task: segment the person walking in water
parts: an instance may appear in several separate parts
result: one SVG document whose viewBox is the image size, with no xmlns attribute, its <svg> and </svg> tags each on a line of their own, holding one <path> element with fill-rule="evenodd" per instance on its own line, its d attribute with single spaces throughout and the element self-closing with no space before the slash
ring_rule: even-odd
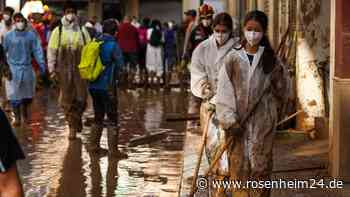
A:
<svg viewBox="0 0 350 197">
<path fill-rule="evenodd" d="M 100 49 L 100 54 L 101 60 L 105 68 L 95 81 L 89 83 L 89 91 L 92 97 L 93 102 L 94 116 L 95 121 L 90 134 L 89 141 L 89 147 L 91 152 L 100 154 L 105 151 L 100 147 L 100 141 L 104 125 L 104 118 L 107 114 L 108 120 L 107 130 L 108 142 L 108 150 L 111 155 L 119 157 L 125 157 L 126 155 L 118 150 L 118 140 L 119 136 L 118 121 L 118 100 L 116 92 L 117 70 L 124 64 L 122 52 L 117 43 L 114 37 L 117 30 L 117 26 L 114 20 L 110 19 L 103 22 L 103 35 L 97 39 L 103 42 Z"/>
<path fill-rule="evenodd" d="M 213 24 L 214 32 L 212 36 L 200 43 L 193 53 L 191 65 L 191 90 L 194 96 L 199 99 L 200 111 L 200 119 L 201 129 L 204 130 L 205 126 L 203 125 L 209 125 L 207 135 L 206 153 L 210 164 L 213 160 L 214 154 L 220 146 L 221 140 L 220 136 L 224 136 L 217 123 L 216 114 L 210 115 L 211 111 L 215 111 L 217 91 L 217 82 L 219 78 L 218 75 L 219 71 L 224 64 L 225 59 L 228 55 L 239 43 L 233 36 L 233 22 L 231 16 L 226 13 L 220 13 L 213 19 Z M 228 164 L 223 160 L 215 170 L 219 176 L 223 175 L 227 172 Z M 216 191 L 214 191 L 212 196 L 215 196 Z"/>
<path fill-rule="evenodd" d="M 27 29 L 27 21 L 21 13 L 17 13 L 14 15 L 15 29 L 5 35 L 3 45 L 4 49 L 10 69 L 10 76 L 7 77 L 6 84 L 6 95 L 12 106 L 15 117 L 14 126 L 18 126 L 28 122 L 29 118 L 29 110 L 35 91 L 36 80 L 35 79 L 35 74 L 31 63 L 33 55 L 39 66 L 41 76 L 45 76 L 46 69 L 44 55 L 39 38 L 36 33 Z"/>
<path fill-rule="evenodd" d="M 149 73 L 150 80 L 150 84 L 159 86 L 160 84 L 160 80 L 164 70 L 163 65 L 163 46 L 164 40 L 162 31 L 161 22 L 156 19 L 152 21 L 152 23 L 151 27 L 148 31 L 148 37 L 149 43 L 147 47 L 146 60 L 146 66 Z"/>
<path fill-rule="evenodd" d="M 2 17 L 3 17 L 1 22 L 0 25 L 0 43 L 3 47 L 3 43 L 5 35 L 9 32 L 15 29 L 14 25 L 13 20 L 14 9 L 11 7 L 5 7 L 3 13 Z M 5 84 L 5 78 L 2 78 L 0 79 L 1 83 L 1 89 L 0 91 L 2 95 L 2 99 L 1 106 L 3 107 L 4 111 L 11 111 L 11 107 L 8 100 L 7 100 Z M 8 64 L 3 64 L 3 66 L 1 69 L 4 74 L 4 75 L 9 73 L 9 69 L 7 65 Z M 2 63 L 6 61 L 6 58 L 2 57 Z"/>
<path fill-rule="evenodd" d="M 58 77 L 60 90 L 59 103 L 63 108 L 66 120 L 69 126 L 69 139 L 73 140 L 76 138 L 76 134 L 82 131 L 82 116 L 86 106 L 87 98 L 87 82 L 80 77 L 78 66 L 80 62 L 82 47 L 91 40 L 88 32 L 85 27 L 80 26 L 78 22 L 77 11 L 72 3 L 67 3 L 64 8 L 64 15 L 60 22 L 63 24 L 55 28 L 50 37 L 48 48 L 48 64 L 50 75 L 54 78 Z"/>
<path fill-rule="evenodd" d="M 282 106 L 286 103 L 288 97 L 289 77 L 287 70 L 276 56 L 271 46 L 266 34 L 268 27 L 268 19 L 264 12 L 258 11 L 253 11 L 248 13 L 244 21 L 244 38 L 240 47 L 233 50 L 227 57 L 219 73 L 216 101 L 216 110 L 219 123 L 221 128 L 225 130 L 226 141 L 233 140 L 228 149 L 229 174 L 231 180 L 239 180 L 243 182 L 249 180 L 253 180 L 260 181 L 269 180 L 272 170 L 272 153 L 273 141 Z M 248 190 L 234 190 L 231 195 L 235 196 L 256 197 L 270 197 L 270 189 L 254 189 Z"/>
<path fill-rule="evenodd" d="M 136 27 L 134 27 L 131 23 L 131 17 L 129 16 L 125 16 L 122 24 L 120 24 L 117 36 L 118 42 L 123 52 L 123 56 L 124 56 L 127 75 L 127 81 L 129 86 L 132 87 L 134 83 L 135 76 L 137 69 L 138 61 L 139 45 L 139 33 Z"/>
</svg>

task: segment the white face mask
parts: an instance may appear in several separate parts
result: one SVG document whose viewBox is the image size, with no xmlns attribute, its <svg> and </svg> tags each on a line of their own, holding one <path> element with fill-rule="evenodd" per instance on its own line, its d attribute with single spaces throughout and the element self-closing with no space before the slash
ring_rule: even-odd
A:
<svg viewBox="0 0 350 197">
<path fill-rule="evenodd" d="M 72 22 L 75 18 L 75 14 L 68 14 L 66 15 L 66 19 L 68 22 Z"/>
<path fill-rule="evenodd" d="M 5 21 L 9 21 L 11 17 L 9 15 L 5 14 L 4 13 L 3 18 Z"/>
<path fill-rule="evenodd" d="M 262 32 L 250 31 L 245 31 L 244 34 L 247 41 L 250 46 L 254 46 L 258 45 L 261 40 L 263 36 L 263 33 Z"/>
<path fill-rule="evenodd" d="M 215 39 L 219 45 L 223 45 L 229 38 L 230 37 L 230 33 L 220 33 L 214 32 L 214 34 L 213 34 Z"/>
<path fill-rule="evenodd" d="M 25 23 L 23 22 L 17 22 L 15 25 L 17 30 L 21 30 L 20 31 L 24 30 L 25 27 Z"/>
<path fill-rule="evenodd" d="M 206 27 L 210 26 L 211 24 L 211 20 L 205 19 L 203 19 L 202 22 L 203 26 Z"/>
<path fill-rule="evenodd" d="M 173 30 L 172 29 L 174 28 L 174 24 L 171 22 L 168 23 L 169 29 Z"/>
</svg>

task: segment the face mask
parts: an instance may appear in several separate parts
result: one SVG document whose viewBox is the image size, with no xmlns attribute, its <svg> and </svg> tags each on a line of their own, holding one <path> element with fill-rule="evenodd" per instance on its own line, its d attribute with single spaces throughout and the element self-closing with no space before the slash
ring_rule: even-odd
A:
<svg viewBox="0 0 350 197">
<path fill-rule="evenodd" d="M 203 19 L 202 22 L 203 26 L 206 27 L 210 26 L 211 24 L 211 20 L 205 19 Z"/>
<path fill-rule="evenodd" d="M 20 31 L 24 30 L 25 27 L 25 23 L 23 22 L 17 22 L 15 25 L 17 30 L 21 30 Z"/>
<path fill-rule="evenodd" d="M 9 21 L 11 17 L 9 15 L 5 14 L 4 13 L 3 18 L 5 21 Z"/>
<path fill-rule="evenodd" d="M 258 45 L 261 40 L 263 36 L 263 33 L 261 32 L 249 31 L 245 31 L 245 37 L 247 41 L 250 46 L 254 46 Z"/>
<path fill-rule="evenodd" d="M 214 32 L 214 36 L 216 40 L 219 45 L 223 45 L 229 38 L 230 37 L 230 33 L 220 33 Z"/>
<path fill-rule="evenodd" d="M 174 25 L 172 22 L 170 22 L 168 23 L 169 29 L 173 29 Z"/>
<path fill-rule="evenodd" d="M 75 18 L 75 15 L 73 14 L 68 14 L 67 13 L 66 18 L 68 22 L 72 22 Z"/>
</svg>

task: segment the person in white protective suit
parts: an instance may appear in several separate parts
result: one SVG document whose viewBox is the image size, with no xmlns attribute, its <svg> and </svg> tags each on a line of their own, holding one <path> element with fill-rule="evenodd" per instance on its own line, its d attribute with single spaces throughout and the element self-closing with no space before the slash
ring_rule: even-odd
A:
<svg viewBox="0 0 350 197">
<path fill-rule="evenodd" d="M 238 45 L 239 38 L 233 37 L 233 24 L 232 17 L 226 13 L 220 13 L 214 18 L 213 25 L 214 33 L 206 40 L 199 44 L 193 53 L 190 69 L 191 73 L 191 90 L 194 96 L 202 99 L 202 103 L 200 112 L 201 120 L 201 128 L 203 129 L 205 124 L 209 124 L 206 148 L 206 153 L 209 164 L 213 158 L 214 153 L 219 149 L 220 142 L 224 141 L 223 130 L 220 130 L 215 113 L 211 117 L 210 121 L 206 122 L 208 117 L 210 108 L 214 107 L 215 109 L 218 75 L 219 71 L 223 65 L 226 56 Z M 225 152 L 224 157 L 216 169 L 220 174 L 227 173 L 228 168 L 227 155 Z"/>
<path fill-rule="evenodd" d="M 216 114 L 218 118 L 220 126 L 224 131 L 226 141 L 233 141 L 228 148 L 227 152 L 229 167 L 229 176 L 230 180 L 238 180 L 244 182 L 248 180 L 260 181 L 269 180 L 272 170 L 272 151 L 274 135 L 279 119 L 282 115 L 281 111 L 288 98 L 290 88 L 290 79 L 287 70 L 276 55 L 270 44 L 266 34 L 268 23 L 268 19 L 265 13 L 258 11 L 253 11 L 247 14 L 244 23 L 244 37 L 241 43 L 241 47 L 234 50 L 227 56 L 219 73 L 219 79 L 217 88 L 216 105 Z M 266 197 L 270 196 L 270 190 L 266 188 L 258 189 L 232 190 L 232 196 L 239 197 Z"/>
</svg>

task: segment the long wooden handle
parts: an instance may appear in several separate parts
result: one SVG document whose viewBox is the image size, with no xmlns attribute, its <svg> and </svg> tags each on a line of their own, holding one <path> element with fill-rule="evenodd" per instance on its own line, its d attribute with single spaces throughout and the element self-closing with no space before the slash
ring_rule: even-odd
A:
<svg viewBox="0 0 350 197">
<path fill-rule="evenodd" d="M 300 110 L 295 113 L 289 116 L 283 120 L 278 123 L 277 126 L 280 126 L 291 119 L 302 113 L 304 113 L 304 111 L 302 110 Z"/>
<path fill-rule="evenodd" d="M 202 137 L 202 141 L 199 154 L 197 155 L 199 155 L 193 177 L 191 191 L 189 196 L 192 197 L 193 197 L 197 189 L 197 180 L 200 167 L 200 166 L 202 159 L 203 154 L 205 145 L 206 144 L 208 131 L 209 126 L 209 122 L 213 113 L 213 112 L 210 111 L 206 120 L 204 129 Z"/>
</svg>

